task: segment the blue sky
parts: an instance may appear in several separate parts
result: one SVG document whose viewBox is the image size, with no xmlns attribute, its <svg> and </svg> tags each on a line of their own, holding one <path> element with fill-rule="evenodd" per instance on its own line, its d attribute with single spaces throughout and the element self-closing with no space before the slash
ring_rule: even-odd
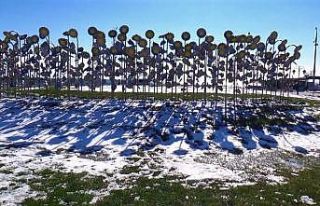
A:
<svg viewBox="0 0 320 206">
<path fill-rule="evenodd" d="M 169 31 L 178 36 L 184 31 L 189 31 L 194 36 L 197 28 L 203 27 L 219 41 L 223 40 L 223 32 L 228 29 L 237 34 L 249 32 L 254 35 L 261 35 L 264 39 L 274 30 L 278 31 L 280 39 L 288 38 L 289 44 L 303 44 L 302 56 L 298 63 L 309 70 L 313 67 L 313 52 L 314 26 L 320 26 L 319 12 L 320 8 L 320 0 L 175 0 L 116 0 L 112 1 L 106 0 L 1 0 L 0 9 L 0 30 L 14 30 L 20 33 L 37 34 L 39 26 L 47 26 L 50 30 L 52 39 L 57 40 L 63 32 L 73 27 L 79 30 L 81 44 L 88 45 L 90 38 L 87 33 L 88 26 L 94 26 L 106 32 L 123 24 L 129 25 L 131 35 L 135 33 L 144 34 L 145 30 L 152 29 L 159 35 Z M 319 60 L 317 64 L 319 69 Z"/>
</svg>

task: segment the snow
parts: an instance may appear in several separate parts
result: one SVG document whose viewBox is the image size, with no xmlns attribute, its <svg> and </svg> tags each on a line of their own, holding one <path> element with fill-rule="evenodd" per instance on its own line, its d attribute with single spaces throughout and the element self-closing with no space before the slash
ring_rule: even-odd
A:
<svg viewBox="0 0 320 206">
<path fill-rule="evenodd" d="M 153 172 L 160 171 L 159 177 L 170 175 L 182 177 L 186 180 L 205 181 L 226 181 L 228 186 L 247 184 L 263 179 L 272 182 L 284 182 L 284 178 L 275 174 L 277 164 L 284 164 L 295 169 L 300 169 L 304 165 L 292 160 L 284 161 L 280 154 L 287 152 L 319 157 L 320 145 L 320 133 L 316 122 L 305 122 L 309 125 L 298 125 L 291 130 L 281 129 L 280 133 L 266 129 L 239 128 L 239 135 L 235 134 L 228 126 L 214 127 L 211 123 L 219 120 L 224 110 L 212 108 L 210 102 L 182 102 L 99 100 L 76 100 L 32 99 L 23 99 L 0 99 L 0 164 L 4 165 L 1 169 L 10 169 L 13 174 L 4 174 L 0 172 L 0 187 L 7 187 L 16 177 L 19 172 L 24 172 L 27 179 L 33 178 L 31 171 L 38 171 L 46 168 L 77 172 L 86 172 L 92 175 L 103 175 L 110 183 L 110 190 L 124 187 L 115 183 L 118 180 L 134 179 L 140 176 L 152 177 Z M 24 198 L 37 195 L 24 183 L 15 188 L 10 188 L 9 192 L 0 192 L 0 205 L 13 205 L 21 202 Z M 121 174 L 122 167 L 127 166 L 141 166 L 138 174 Z M 290 114 L 301 118 L 319 112 L 315 107 L 299 112 Z M 129 159 L 133 157 L 139 158 L 134 163 Z M 313 132 L 305 132 L 310 127 Z M 143 150 L 144 156 L 138 155 Z"/>
<path fill-rule="evenodd" d="M 318 91 L 306 91 L 304 92 L 299 92 L 299 94 L 295 94 L 297 93 L 292 92 L 288 95 L 290 95 L 290 97 L 302 98 L 312 100 L 319 100 L 320 98 L 320 92 Z"/>
<path fill-rule="evenodd" d="M 214 165 L 206 165 L 201 163 L 189 162 L 185 162 L 181 161 L 183 162 L 177 162 L 173 165 L 177 168 L 176 171 L 185 175 L 187 175 L 187 180 L 200 180 L 204 179 L 233 180 L 241 181 L 241 179 L 236 173 L 236 172 L 224 168 L 220 166 Z"/>
<path fill-rule="evenodd" d="M 313 202 L 315 201 L 311 198 L 305 195 L 300 197 L 300 201 L 304 204 L 311 205 L 316 205 L 316 202 Z"/>
</svg>

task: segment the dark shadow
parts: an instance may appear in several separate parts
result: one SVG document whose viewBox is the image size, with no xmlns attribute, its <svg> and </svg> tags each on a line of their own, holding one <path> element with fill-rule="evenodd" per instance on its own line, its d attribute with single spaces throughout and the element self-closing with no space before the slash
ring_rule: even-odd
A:
<svg viewBox="0 0 320 206">
<path fill-rule="evenodd" d="M 274 137 L 289 130 L 294 131 L 303 135 L 307 135 L 320 129 L 314 122 L 311 117 L 307 117 L 310 121 L 300 117 L 302 110 L 287 110 L 283 107 L 277 108 L 259 107 L 255 105 L 248 105 L 238 106 L 237 116 L 239 121 L 237 126 L 233 129 L 226 125 L 224 119 L 224 108 L 216 104 L 206 105 L 200 102 L 187 102 L 175 101 L 154 103 L 150 101 L 125 101 L 115 100 L 93 101 L 81 101 L 75 100 L 71 103 L 53 99 L 45 99 L 35 100 L 31 99 L 15 100 L 2 99 L 0 109 L 1 113 L 0 120 L 0 129 L 1 141 L 7 143 L 0 146 L 7 148 L 13 147 L 18 148 L 27 147 L 34 144 L 49 144 L 55 150 L 62 147 L 71 152 L 92 153 L 99 151 L 106 145 L 112 145 L 121 148 L 121 155 L 128 156 L 136 153 L 138 149 L 151 150 L 158 145 L 166 146 L 176 144 L 177 148 L 173 153 L 177 155 L 185 155 L 190 150 L 208 150 L 212 145 L 234 154 L 241 154 L 243 149 L 251 150 L 256 149 L 258 145 L 264 148 L 270 149 L 278 147 L 278 143 Z M 304 154 L 308 154 L 308 150 L 295 145 L 294 151 Z M 280 119 L 287 118 L 290 122 L 285 123 L 281 121 L 269 121 L 275 116 Z M 269 117 L 268 121 L 260 125 L 254 120 Z M 228 115 L 230 123 L 232 123 L 232 107 L 229 107 Z M 41 151 L 36 155 L 43 156 L 52 155 L 46 151 Z M 239 141 L 243 147 L 237 149 L 235 141 Z M 254 124 L 247 125 L 241 123 L 250 121 Z"/>
</svg>

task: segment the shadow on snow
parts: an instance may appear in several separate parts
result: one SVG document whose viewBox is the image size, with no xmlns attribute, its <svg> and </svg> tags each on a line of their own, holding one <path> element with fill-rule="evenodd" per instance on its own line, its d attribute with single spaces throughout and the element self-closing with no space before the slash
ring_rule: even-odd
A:
<svg viewBox="0 0 320 206">
<path fill-rule="evenodd" d="M 289 112 L 280 110 L 272 110 L 273 114 L 279 116 L 287 116 L 292 121 L 282 125 L 268 125 L 264 127 L 241 125 L 234 128 L 223 124 L 224 109 L 216 105 L 212 106 L 199 102 L 174 102 L 128 101 L 112 100 L 96 102 L 92 101 L 76 101 L 70 104 L 66 104 L 62 101 L 53 99 L 33 100 L 26 99 L 20 100 L 9 100 L 5 99 L 0 101 L 0 136 L 5 137 L 1 139 L 0 147 L 27 147 L 36 143 L 45 143 L 53 150 L 63 147 L 69 151 L 85 153 L 91 153 L 100 150 L 109 144 L 121 147 L 120 154 L 124 156 L 135 154 L 139 149 L 148 150 L 152 149 L 159 145 L 168 146 L 177 143 L 177 148 L 172 152 L 177 155 L 185 155 L 190 150 L 206 150 L 213 146 L 235 154 L 241 154 L 243 149 L 252 150 L 258 147 L 270 149 L 278 147 L 278 142 L 274 137 L 281 134 L 286 130 L 293 131 L 306 136 L 313 131 L 319 131 L 319 128 L 311 125 L 306 121 L 313 121 L 308 117 L 298 117 Z M 254 117 L 259 117 L 259 111 L 251 107 L 238 108 L 238 115 L 239 119 Z M 294 150 L 300 153 L 307 154 L 307 150 L 299 146 L 293 146 Z M 46 151 L 38 154 L 42 156 L 52 154 Z M 231 118 L 231 112 L 229 112 L 228 118 Z M 302 111 L 295 111 L 298 115 Z M 270 114 L 264 110 L 264 114 Z"/>
</svg>

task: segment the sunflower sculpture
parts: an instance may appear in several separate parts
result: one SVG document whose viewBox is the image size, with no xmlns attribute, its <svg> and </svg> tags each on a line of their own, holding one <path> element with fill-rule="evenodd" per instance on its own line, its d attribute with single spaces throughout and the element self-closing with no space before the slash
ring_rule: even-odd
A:
<svg viewBox="0 0 320 206">
<path fill-rule="evenodd" d="M 86 52 L 86 46 L 79 45 L 79 32 L 74 28 L 68 29 L 56 41 L 50 38 L 50 33 L 47 27 L 40 27 L 37 35 L 19 34 L 13 31 L 5 31 L 0 39 L 0 97 L 4 93 L 8 94 L 22 90 L 29 92 L 37 87 L 38 90 L 52 87 L 58 90 L 67 89 L 67 93 L 70 97 L 72 88 L 81 91 L 87 87 L 93 92 L 99 86 L 101 92 L 105 92 L 105 84 L 110 85 L 109 90 L 113 97 L 118 85 L 121 85 L 121 91 L 126 94 L 129 90 L 136 94 L 149 92 L 171 94 L 182 92 L 195 98 L 198 93 L 203 92 L 203 99 L 207 100 L 211 94 L 217 95 L 224 93 L 224 104 L 225 118 L 228 119 L 227 115 L 231 101 L 226 97 L 232 92 L 233 104 L 233 120 L 237 122 L 237 110 L 239 95 L 251 93 L 256 95 L 261 94 L 261 99 L 269 92 L 273 90 L 275 94 L 281 98 L 292 89 L 294 71 L 292 67 L 300 58 L 302 46 L 291 44 L 285 39 L 279 39 L 279 34 L 273 30 L 264 42 L 259 35 L 254 36 L 250 34 L 235 34 L 229 30 L 224 32 L 225 41 L 215 42 L 214 36 L 208 34 L 205 28 L 198 28 L 194 40 L 188 31 L 183 32 L 179 38 L 173 32 L 166 32 L 156 38 L 154 30 L 147 30 L 142 36 L 135 34 L 129 37 L 129 27 L 125 24 L 116 29 L 111 29 L 105 33 L 95 27 L 88 27 L 88 33 L 91 38 L 91 48 Z M 193 93 L 188 94 L 191 88 Z"/>
</svg>

